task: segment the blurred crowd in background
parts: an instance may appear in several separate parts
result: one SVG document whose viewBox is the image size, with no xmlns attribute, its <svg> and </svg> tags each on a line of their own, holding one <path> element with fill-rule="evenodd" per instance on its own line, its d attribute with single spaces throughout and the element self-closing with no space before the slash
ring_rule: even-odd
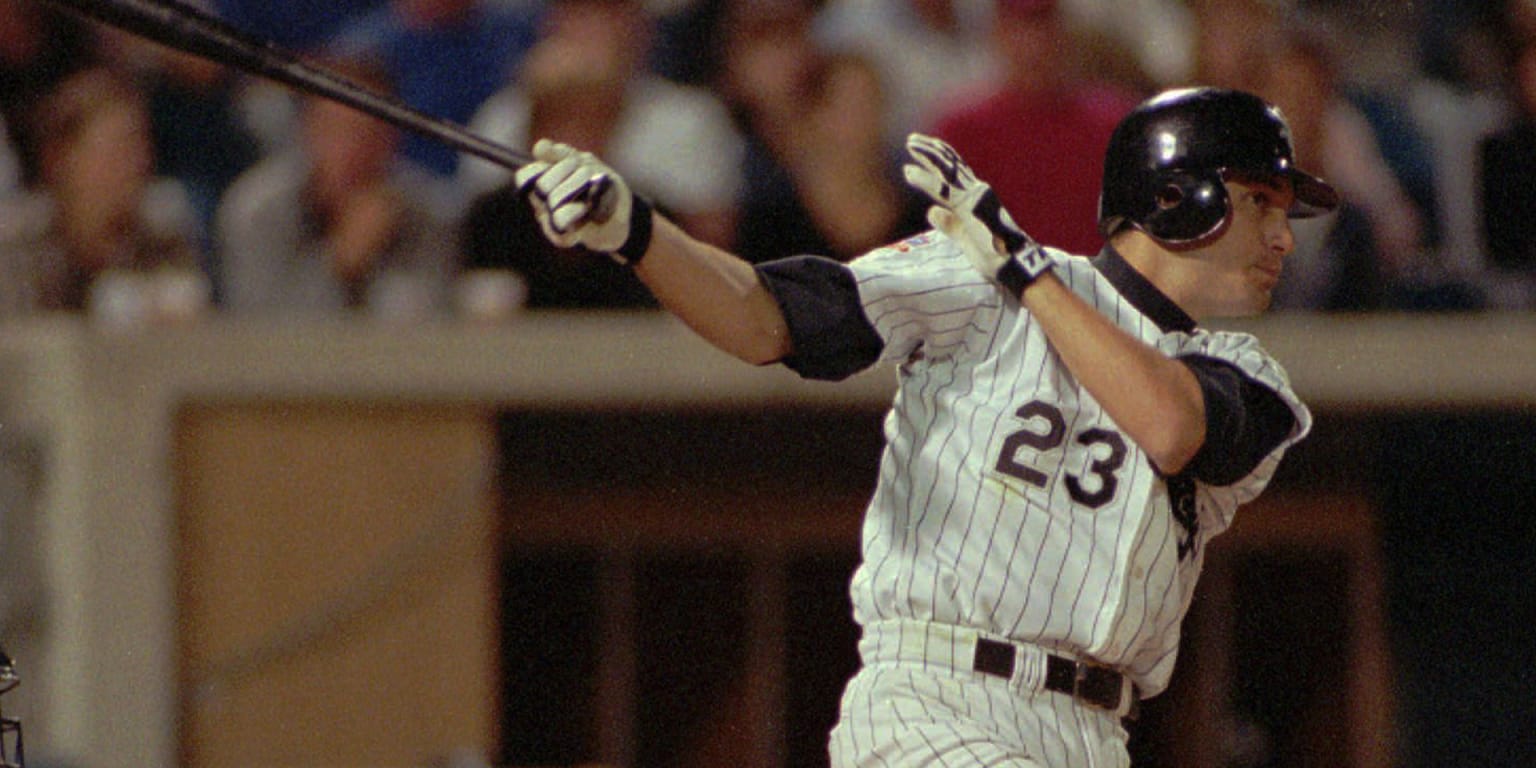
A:
<svg viewBox="0 0 1536 768">
<path fill-rule="evenodd" d="M 1322 311 L 1536 309 L 1536 1 L 1510 0 L 1368 2 L 1285 0 L 203 0 L 202 8 L 419 110 L 518 149 L 546 136 L 598 153 L 687 231 L 758 261 L 807 252 L 844 259 L 925 228 L 923 202 L 899 180 L 904 135 L 917 130 L 944 137 L 991 183 L 1020 224 L 1045 244 L 1088 255 L 1103 245 L 1095 221 L 1103 149 L 1113 126 L 1136 103 L 1160 88 L 1201 83 L 1253 90 L 1281 107 L 1292 125 L 1299 162 L 1332 180 L 1348 201 L 1333 217 L 1296 223 L 1298 245 L 1276 297 L 1277 309 Z M 63 14 L 41 0 L 0 0 L 0 317 L 65 309 L 136 320 L 227 314 L 371 313 L 412 319 L 455 312 L 495 316 L 520 308 L 651 307 L 654 301 L 632 275 L 604 257 L 549 247 L 510 184 L 510 171 L 340 107 Z"/>
</svg>

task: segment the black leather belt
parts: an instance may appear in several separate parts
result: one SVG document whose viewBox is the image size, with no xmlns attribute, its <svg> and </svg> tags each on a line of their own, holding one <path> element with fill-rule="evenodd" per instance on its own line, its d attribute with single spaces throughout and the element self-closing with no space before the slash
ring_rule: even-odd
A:
<svg viewBox="0 0 1536 768">
<path fill-rule="evenodd" d="M 1047 690 L 1068 695 L 1090 705 L 1113 712 L 1119 712 L 1126 689 L 1123 675 L 1111 669 L 1075 661 L 1046 652 L 1045 677 L 1043 687 Z M 973 661 L 973 670 L 1006 679 L 1012 679 L 1020 650 L 1012 644 L 986 638 L 978 638 Z"/>
</svg>

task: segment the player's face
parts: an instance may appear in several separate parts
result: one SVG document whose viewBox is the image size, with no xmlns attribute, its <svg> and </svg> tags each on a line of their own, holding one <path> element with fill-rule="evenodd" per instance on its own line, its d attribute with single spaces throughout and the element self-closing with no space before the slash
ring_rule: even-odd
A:
<svg viewBox="0 0 1536 768">
<path fill-rule="evenodd" d="M 1293 249 L 1295 244 L 1287 213 L 1294 200 L 1294 194 L 1287 182 L 1262 182 L 1234 179 L 1226 183 L 1232 207 L 1232 219 L 1225 232 L 1205 249 L 1204 309 L 1208 316 L 1240 317 L 1256 314 L 1268 308 L 1273 290 L 1279 282 L 1285 259 Z"/>
</svg>

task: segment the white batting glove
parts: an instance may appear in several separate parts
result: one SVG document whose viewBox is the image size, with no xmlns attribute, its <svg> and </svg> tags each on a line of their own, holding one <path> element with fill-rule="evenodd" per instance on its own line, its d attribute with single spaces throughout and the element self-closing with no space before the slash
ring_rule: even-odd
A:
<svg viewBox="0 0 1536 768">
<path fill-rule="evenodd" d="M 650 205 L 634 195 L 620 176 L 593 155 L 562 143 L 541 138 L 532 148 L 533 161 L 517 169 L 514 178 L 518 189 L 526 193 L 545 237 L 559 247 L 582 246 L 594 251 L 608 253 L 621 263 L 632 265 L 640 260 L 649 244 L 653 215 Z"/>
<path fill-rule="evenodd" d="M 936 203 L 928 210 L 928 220 L 933 227 L 957 242 L 979 272 L 1001 284 L 1016 296 L 1028 285 L 1051 268 L 1051 261 L 1038 244 L 1018 227 L 988 184 L 979 180 L 951 146 L 935 137 L 914 133 L 908 136 L 907 149 L 912 161 L 902 168 L 907 182 L 930 197 Z"/>
</svg>

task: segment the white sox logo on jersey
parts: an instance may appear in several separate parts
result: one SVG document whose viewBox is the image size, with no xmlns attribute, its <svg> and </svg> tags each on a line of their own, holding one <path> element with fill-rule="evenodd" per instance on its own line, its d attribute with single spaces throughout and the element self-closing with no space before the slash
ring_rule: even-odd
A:
<svg viewBox="0 0 1536 768">
<path fill-rule="evenodd" d="M 1197 506 L 1196 483 L 1191 477 L 1181 476 L 1167 479 L 1171 510 L 1174 519 L 1183 529 L 1178 545 L 1179 558 L 1183 560 L 1195 554 L 1198 543 L 1199 527 L 1199 518 Z"/>
</svg>

